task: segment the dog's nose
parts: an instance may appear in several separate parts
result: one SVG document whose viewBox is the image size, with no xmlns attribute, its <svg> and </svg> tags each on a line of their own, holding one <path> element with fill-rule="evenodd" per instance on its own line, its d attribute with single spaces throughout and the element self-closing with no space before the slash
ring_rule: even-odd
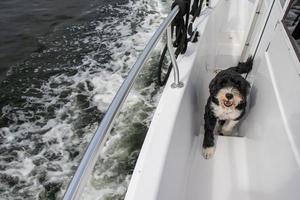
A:
<svg viewBox="0 0 300 200">
<path fill-rule="evenodd" d="M 233 97 L 234 96 L 230 93 L 226 93 L 226 95 L 225 95 L 228 100 L 232 99 Z"/>
</svg>

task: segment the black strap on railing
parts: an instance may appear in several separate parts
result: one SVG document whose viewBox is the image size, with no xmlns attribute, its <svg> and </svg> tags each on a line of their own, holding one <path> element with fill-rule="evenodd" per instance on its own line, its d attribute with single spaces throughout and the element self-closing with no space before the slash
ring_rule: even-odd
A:
<svg viewBox="0 0 300 200">
<path fill-rule="evenodd" d="M 171 26 L 172 28 L 172 33 L 173 33 L 175 28 L 175 31 L 176 39 L 173 44 L 176 49 L 175 54 L 184 53 L 186 52 L 188 40 L 187 37 L 187 31 L 189 18 L 190 4 L 190 0 L 175 0 L 172 5 L 172 10 L 177 4 L 179 7 L 179 11 L 177 15 L 173 21 Z M 185 20 L 184 18 L 185 16 Z"/>
<path fill-rule="evenodd" d="M 190 7 L 190 0 L 175 0 L 172 5 L 171 8 L 172 10 L 177 4 L 179 8 L 180 9 L 178 13 L 171 24 L 172 34 L 173 35 L 175 29 L 175 38 L 176 38 L 173 44 L 173 45 L 176 49 L 175 54 L 176 59 L 180 53 L 185 53 L 187 46 L 188 41 L 187 34 L 188 23 L 189 19 Z M 164 60 L 166 56 L 167 49 L 167 45 L 165 45 L 162 54 L 160 58 L 158 70 L 158 83 L 161 87 L 162 86 L 166 83 L 172 68 L 172 64 L 169 65 L 166 73 L 164 78 L 162 80 L 162 67 L 164 64 Z"/>
<path fill-rule="evenodd" d="M 199 0 L 194 0 L 194 2 L 192 6 L 191 14 L 193 17 L 188 27 L 188 33 L 190 36 L 190 41 L 193 42 L 197 42 L 197 39 L 199 35 L 199 32 L 195 30 L 193 30 L 193 24 L 196 18 L 199 17 L 202 9 L 202 7 L 204 0 L 200 0 L 200 3 Z"/>
<path fill-rule="evenodd" d="M 186 52 L 187 46 L 189 41 L 196 42 L 199 35 L 199 33 L 193 31 L 192 25 L 195 20 L 201 13 L 202 5 L 204 0 L 198 0 L 194 0 L 191 11 L 190 13 L 191 0 L 175 0 L 172 5 L 172 10 L 177 4 L 179 7 L 179 11 L 177 15 L 173 21 L 171 25 L 172 31 L 172 36 L 175 30 L 175 40 L 173 45 L 176 49 L 175 54 L 176 59 L 180 53 L 183 54 Z M 158 70 L 158 83 L 161 87 L 166 83 L 172 68 L 172 64 L 169 65 L 166 74 L 162 80 L 162 66 L 164 65 L 164 61 L 167 50 L 167 44 L 163 50 L 162 54 L 160 58 Z M 193 17 L 189 25 L 189 16 L 191 13 Z M 188 39 L 188 33 L 191 36 Z"/>
</svg>

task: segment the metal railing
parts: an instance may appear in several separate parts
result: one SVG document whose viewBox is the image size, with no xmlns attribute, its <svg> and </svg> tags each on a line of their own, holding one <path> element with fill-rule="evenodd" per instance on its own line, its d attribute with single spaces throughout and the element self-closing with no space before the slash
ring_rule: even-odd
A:
<svg viewBox="0 0 300 200">
<path fill-rule="evenodd" d="M 145 64 L 149 57 L 152 51 L 166 30 L 167 28 L 167 43 L 174 71 L 174 82 L 171 87 L 181 87 L 184 85 L 179 80 L 179 72 L 172 44 L 171 31 L 170 25 L 173 20 L 179 11 L 179 7 L 175 6 L 170 13 L 162 23 L 159 27 L 146 46 L 144 50 L 135 63 L 131 69 L 127 77 L 119 89 L 108 109 L 89 145 L 68 187 L 64 195 L 64 200 L 75 200 L 79 199 L 88 179 L 91 174 L 97 160 L 100 151 L 103 146 L 107 136 L 110 131 L 115 118 L 119 112 L 121 107 L 126 99 L 139 73 Z"/>
</svg>

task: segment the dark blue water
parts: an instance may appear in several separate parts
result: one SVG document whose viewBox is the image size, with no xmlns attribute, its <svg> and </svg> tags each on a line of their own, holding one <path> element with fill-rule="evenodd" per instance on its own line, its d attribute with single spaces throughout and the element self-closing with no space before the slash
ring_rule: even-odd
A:
<svg viewBox="0 0 300 200">
<path fill-rule="evenodd" d="M 21 0 L 2 0 L 0 3 L 0 74 L 0 80 L 3 79 L 8 69 L 13 65 L 27 58 L 31 53 L 39 51 L 45 47 L 39 41 L 39 37 L 48 35 L 57 30 L 72 24 L 77 24 L 86 20 L 86 17 L 90 17 L 88 14 L 98 5 L 104 6 L 109 2 L 100 0 L 101 1 L 89 0 L 85 1 L 81 0 L 64 1 L 58 0 L 29 0 L 25 1 Z"/>
<path fill-rule="evenodd" d="M 0 111 L 0 199 L 60 199 L 78 165 L 85 148 L 90 140 L 117 90 L 126 76 L 130 68 L 161 21 L 162 9 L 161 2 L 157 0 L 79 1 L 51 1 L 43 0 L 29 1 L 12 0 L 0 2 L 0 60 L 1 77 Z M 102 153 L 90 184 L 90 188 L 96 196 L 87 196 L 87 199 L 123 199 L 137 157 L 157 102 L 157 96 L 160 90 L 156 83 L 156 61 L 159 51 L 157 51 L 137 82 L 109 138 L 110 142 Z"/>
</svg>

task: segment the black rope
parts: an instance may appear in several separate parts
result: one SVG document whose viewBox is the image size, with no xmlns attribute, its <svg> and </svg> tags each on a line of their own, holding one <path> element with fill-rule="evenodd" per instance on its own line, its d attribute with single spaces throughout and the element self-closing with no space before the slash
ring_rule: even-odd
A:
<svg viewBox="0 0 300 200">
<path fill-rule="evenodd" d="M 175 18 L 174 19 L 171 24 L 172 36 L 174 32 L 175 29 L 175 38 L 176 38 L 173 44 L 173 45 L 176 49 L 175 54 L 176 59 L 180 53 L 182 54 L 186 52 L 188 40 L 187 35 L 187 31 L 189 18 L 190 4 L 190 0 L 175 0 L 172 5 L 171 8 L 172 10 L 177 4 L 179 7 L 179 11 Z M 161 86 L 165 85 L 170 74 L 172 67 L 172 62 L 168 67 L 168 69 L 166 74 L 164 78 L 162 80 L 162 70 L 163 64 L 167 50 L 167 46 L 166 44 L 163 50 L 159 61 L 158 72 L 158 84 Z"/>
<path fill-rule="evenodd" d="M 172 10 L 175 6 L 179 6 L 179 12 L 171 23 L 171 27 L 172 37 L 175 31 L 175 41 L 172 43 L 175 48 L 175 57 L 177 58 L 179 54 L 183 54 L 186 52 L 189 41 L 196 42 L 199 35 L 199 31 L 193 31 L 193 24 L 196 18 L 200 16 L 204 0 L 195 0 L 190 11 L 191 4 L 191 0 L 175 0 L 171 7 Z M 167 51 L 168 49 L 166 44 L 163 50 L 159 61 L 158 72 L 158 84 L 161 86 L 165 85 L 170 74 L 172 67 L 172 62 L 168 67 L 167 71 L 164 78 L 162 78 L 162 69 Z M 190 24 L 189 19 L 190 13 L 193 17 Z M 206 0 L 207 5 L 208 4 L 209 0 Z M 188 39 L 188 34 L 190 36 Z"/>
<path fill-rule="evenodd" d="M 187 37 L 187 32 L 189 17 L 190 4 L 190 0 L 175 0 L 172 5 L 172 10 L 177 4 L 179 7 L 179 11 L 178 13 L 172 22 L 171 26 L 172 28 L 172 34 L 173 34 L 175 28 L 176 41 L 175 39 L 173 46 L 176 47 L 176 51 L 182 54 L 186 52 L 188 40 Z M 184 18 L 185 16 L 185 20 Z"/>
<path fill-rule="evenodd" d="M 193 16 L 193 20 L 191 21 L 194 21 L 196 17 L 199 17 L 201 12 L 202 7 L 204 0 L 200 0 L 200 2 L 199 4 L 199 0 L 195 0 L 192 6 L 191 12 L 189 13 Z"/>
<path fill-rule="evenodd" d="M 197 32 L 193 31 L 193 24 L 196 18 L 199 17 L 202 9 L 202 7 L 204 0 L 200 0 L 200 2 L 199 4 L 199 0 L 195 0 L 192 6 L 191 15 L 193 15 L 193 17 L 190 23 L 189 24 L 188 29 L 188 33 L 190 36 L 189 40 L 192 42 L 197 42 L 199 34 L 198 30 Z M 195 35 L 194 37 L 192 36 Z"/>
</svg>

